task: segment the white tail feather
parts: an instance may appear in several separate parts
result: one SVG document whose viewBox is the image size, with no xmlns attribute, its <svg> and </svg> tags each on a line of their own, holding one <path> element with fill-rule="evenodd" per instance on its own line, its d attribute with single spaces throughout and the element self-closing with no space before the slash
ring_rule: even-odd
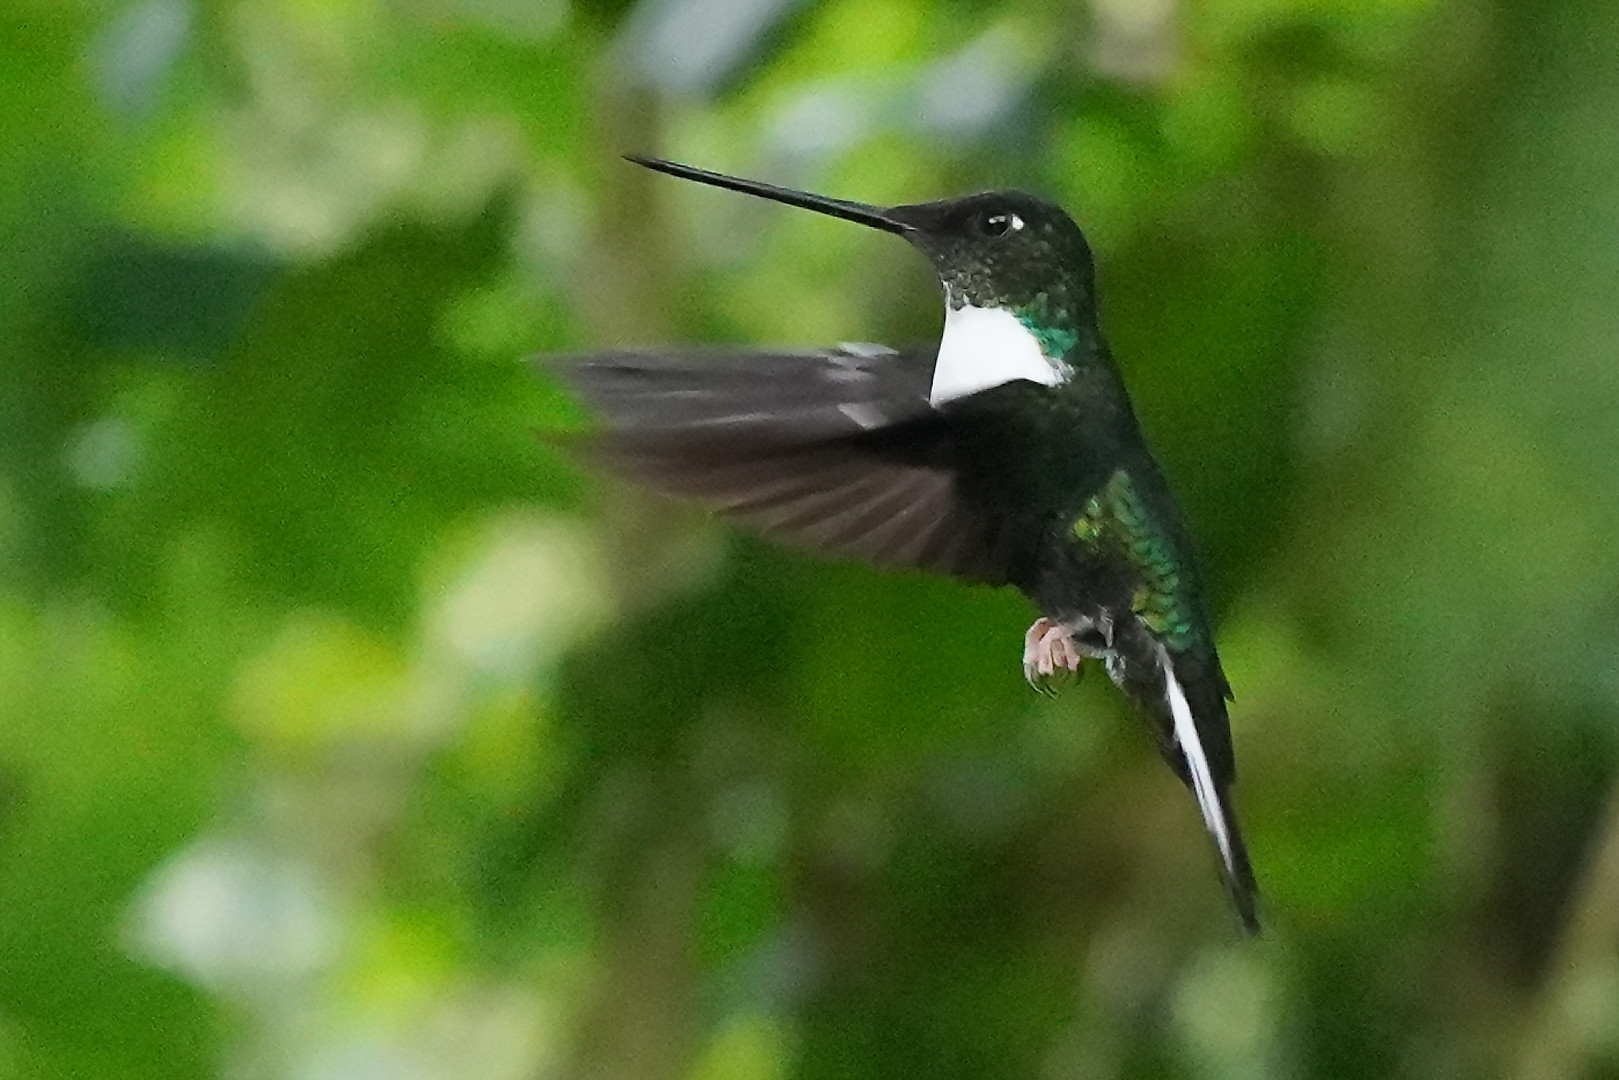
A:
<svg viewBox="0 0 1619 1080">
<path fill-rule="evenodd" d="M 1160 645 L 1159 650 L 1175 737 L 1186 759 L 1194 792 L 1207 828 L 1215 840 L 1227 872 L 1234 877 L 1236 873 L 1233 857 L 1229 830 L 1217 788 L 1198 734 L 1190 705 L 1175 675 L 1172 662 L 1166 650 Z"/>
</svg>

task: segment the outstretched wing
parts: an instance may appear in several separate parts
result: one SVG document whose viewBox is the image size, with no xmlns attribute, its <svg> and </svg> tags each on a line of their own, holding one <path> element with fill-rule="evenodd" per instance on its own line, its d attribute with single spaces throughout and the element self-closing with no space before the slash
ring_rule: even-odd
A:
<svg viewBox="0 0 1619 1080">
<path fill-rule="evenodd" d="M 870 345 L 848 345 L 823 350 L 768 352 L 708 349 L 673 352 L 619 351 L 547 360 L 544 368 L 575 390 L 602 419 L 604 428 L 588 438 L 588 453 L 661 492 L 693 499 L 744 524 L 799 547 L 887 566 L 923 569 L 980 582 L 1001 583 L 1008 577 L 1012 535 L 1003 516 L 964 498 L 957 478 L 955 442 L 928 400 L 932 357 Z"/>
</svg>

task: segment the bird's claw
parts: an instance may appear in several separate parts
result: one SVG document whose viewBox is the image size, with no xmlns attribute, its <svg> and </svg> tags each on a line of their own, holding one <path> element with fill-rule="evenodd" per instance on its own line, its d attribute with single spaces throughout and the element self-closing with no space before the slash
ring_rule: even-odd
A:
<svg viewBox="0 0 1619 1080">
<path fill-rule="evenodd" d="M 1026 633 L 1023 661 L 1026 678 L 1034 689 L 1048 696 L 1054 696 L 1061 690 L 1076 683 L 1080 675 L 1083 656 L 1075 644 L 1068 629 L 1060 624 L 1043 617 L 1036 620 Z"/>
</svg>

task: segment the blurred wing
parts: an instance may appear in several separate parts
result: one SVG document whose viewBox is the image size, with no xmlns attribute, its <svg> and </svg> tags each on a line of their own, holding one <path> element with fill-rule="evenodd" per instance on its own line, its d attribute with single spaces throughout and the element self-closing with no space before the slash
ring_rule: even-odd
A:
<svg viewBox="0 0 1619 1080">
<path fill-rule="evenodd" d="M 701 349 L 678 352 L 621 351 L 553 359 L 545 363 L 606 420 L 611 435 L 666 439 L 680 443 L 802 445 L 894 426 L 930 416 L 931 360 L 918 354 L 906 355 L 878 345 L 846 345 L 821 351 L 783 352 Z"/>
<path fill-rule="evenodd" d="M 928 403 L 932 358 L 869 345 L 800 352 L 697 350 L 679 353 L 619 352 L 560 358 L 545 365 L 601 416 L 605 426 L 589 443 L 590 452 L 612 467 L 658 490 L 697 501 L 794 546 L 887 566 L 912 567 L 988 583 L 1006 581 L 1010 534 L 1001 518 L 961 498 L 948 430 Z"/>
</svg>

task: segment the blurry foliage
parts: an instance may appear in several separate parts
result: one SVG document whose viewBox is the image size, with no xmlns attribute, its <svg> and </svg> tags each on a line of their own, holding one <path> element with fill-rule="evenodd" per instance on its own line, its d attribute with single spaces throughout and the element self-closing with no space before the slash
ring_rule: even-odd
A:
<svg viewBox="0 0 1619 1080">
<path fill-rule="evenodd" d="M 13 0 L 0 17 L 0 1075 L 776 1079 L 781 1077 L 1610 1076 L 1619 1071 L 1619 501 L 1619 301 L 1619 22 L 1604 0 L 1091 0 L 1087 2 L 398 0 Z M 577 410 L 521 356 L 616 342 L 914 340 L 937 332 L 937 287 L 915 254 L 879 235 L 641 173 L 616 160 L 632 149 L 882 203 L 1005 184 L 1047 191 L 1073 209 L 1098 248 L 1106 330 L 1204 549 L 1233 685 L 1243 803 L 1273 932 L 1258 944 L 1237 939 L 1194 810 L 1100 678 L 1049 704 L 1023 687 L 1016 654 L 1029 611 L 1016 596 L 789 556 L 580 471 L 537 433 L 576 425 Z"/>
</svg>

